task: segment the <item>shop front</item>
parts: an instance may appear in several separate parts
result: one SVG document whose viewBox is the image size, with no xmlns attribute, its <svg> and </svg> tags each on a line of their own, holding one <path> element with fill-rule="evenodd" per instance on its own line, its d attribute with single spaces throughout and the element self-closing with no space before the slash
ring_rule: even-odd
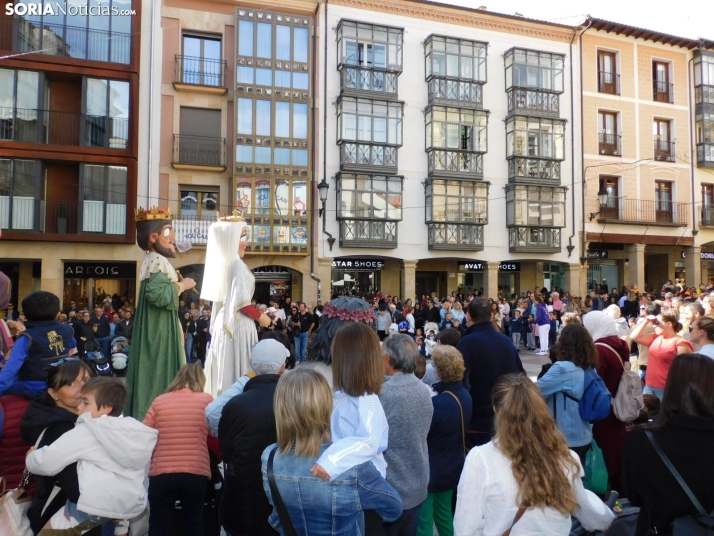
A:
<svg viewBox="0 0 714 536">
<path fill-rule="evenodd" d="M 287 296 L 292 297 L 292 293 L 293 275 L 289 268 L 282 266 L 263 266 L 252 270 L 255 277 L 255 289 L 253 297 L 259 304 L 268 304 L 275 299 L 281 305 Z"/>
<path fill-rule="evenodd" d="M 381 288 L 381 273 L 386 263 L 385 259 L 376 258 L 343 257 L 333 259 L 331 274 L 331 296 L 342 295 L 371 295 Z"/>
<path fill-rule="evenodd" d="M 79 307 L 91 308 L 102 301 L 105 297 L 109 297 L 116 301 L 124 302 L 129 301 L 134 302 L 136 294 L 136 262 L 120 262 L 110 261 L 104 262 L 64 261 L 64 270 L 63 308 L 68 306 L 71 301 L 75 301 Z"/>
<path fill-rule="evenodd" d="M 485 264 L 481 262 L 470 262 L 459 263 L 458 268 L 458 287 L 464 289 L 464 293 L 468 294 L 472 294 L 478 291 L 483 294 L 485 293 L 484 282 L 484 274 Z M 499 263 L 498 282 L 498 288 L 502 296 L 509 297 L 511 294 L 520 292 L 520 281 L 521 263 L 510 261 Z"/>
<path fill-rule="evenodd" d="M 606 284 L 608 290 L 621 287 L 620 282 L 620 259 L 612 258 L 610 250 L 591 250 L 587 252 L 588 264 L 588 276 L 587 278 L 589 291 L 595 288 L 599 284 L 603 289 Z"/>
</svg>

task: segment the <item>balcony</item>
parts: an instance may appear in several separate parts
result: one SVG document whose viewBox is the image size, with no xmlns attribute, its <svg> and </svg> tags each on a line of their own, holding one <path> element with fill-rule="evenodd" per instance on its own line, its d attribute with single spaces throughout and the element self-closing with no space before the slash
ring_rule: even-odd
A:
<svg viewBox="0 0 714 536">
<path fill-rule="evenodd" d="M 714 206 L 710 205 L 706 205 L 701 207 L 701 214 L 700 227 L 714 227 Z"/>
<path fill-rule="evenodd" d="M 607 206 L 601 207 L 597 223 L 619 223 L 639 225 L 650 225 L 680 227 L 688 225 L 689 204 L 669 201 L 663 201 L 632 199 L 621 197 L 608 200 Z"/>
<path fill-rule="evenodd" d="M 398 91 L 398 74 L 393 72 L 387 72 L 359 66 L 347 65 L 340 71 L 341 91 L 346 94 L 361 97 L 375 97 L 375 92 L 379 98 L 389 99 L 391 98 L 396 99 Z"/>
<path fill-rule="evenodd" d="M 173 86 L 178 91 L 201 93 L 207 93 L 219 95 L 226 95 L 228 90 L 225 79 L 226 69 L 226 61 L 192 56 L 175 55 L 174 74 L 174 79 Z"/>
<path fill-rule="evenodd" d="M 185 135 L 173 135 L 173 148 L 172 165 L 175 169 L 218 172 L 222 172 L 226 170 L 225 139 L 220 138 Z"/>
<path fill-rule="evenodd" d="M 12 50 L 18 52 L 24 52 L 96 61 L 129 64 L 131 60 L 131 33 L 111 32 L 104 30 L 86 28 L 45 22 L 41 23 L 20 18 L 9 18 L 0 18 L 0 36 L 12 36 Z"/>
<path fill-rule="evenodd" d="M 599 155 L 622 156 L 621 147 L 621 136 L 619 135 L 609 134 L 601 132 L 599 135 Z"/>
<path fill-rule="evenodd" d="M 429 175 L 439 176 L 453 178 L 483 178 L 483 155 L 479 153 L 457 151 L 459 150 L 437 149 L 433 149 L 427 150 L 428 160 L 428 171 Z"/>
<path fill-rule="evenodd" d="M 442 223 L 436 223 L 432 222 L 427 224 L 428 228 L 428 246 L 430 250 L 451 250 L 474 251 L 480 251 L 484 249 L 483 230 L 484 225 Z"/>
<path fill-rule="evenodd" d="M 655 139 L 654 144 L 654 158 L 656 161 L 667 162 L 674 162 L 676 158 L 675 143 L 673 142 L 664 141 Z"/>
<path fill-rule="evenodd" d="M 70 112 L 34 109 L 23 109 L 4 107 L 0 109 L 0 141 L 9 141 L 73 146 L 96 147 L 115 149 L 127 149 L 129 145 L 129 119 L 89 115 Z"/>
<path fill-rule="evenodd" d="M 513 180 L 517 182 L 521 180 L 526 180 L 530 182 L 536 181 L 548 185 L 559 185 L 561 177 L 560 171 L 561 171 L 560 161 L 554 160 L 523 157 L 513 157 L 508 160 L 509 180 Z"/>
<path fill-rule="evenodd" d="M 433 77 L 428 80 L 428 96 L 430 104 L 441 104 L 460 107 L 469 106 L 481 108 L 483 101 L 483 88 L 481 83 L 470 81 L 455 80 L 437 77 Z"/>
<path fill-rule="evenodd" d="M 509 113 L 514 112 L 524 112 L 529 115 L 540 115 L 549 117 L 558 116 L 560 112 L 559 105 L 559 94 L 521 88 L 511 88 L 507 90 L 508 106 Z"/>
<path fill-rule="evenodd" d="M 697 143 L 697 163 L 698 167 L 714 167 L 714 142 L 706 142 L 702 143 Z"/>
<path fill-rule="evenodd" d="M 108 203 L 90 200 L 72 203 L 35 199 L 31 197 L 0 195 L 0 228 L 10 231 L 15 231 L 62 235 L 88 235 L 125 236 L 127 232 L 127 205 L 122 203 Z"/>
<path fill-rule="evenodd" d="M 207 245 L 208 231 L 211 224 L 215 222 L 215 214 L 211 214 L 208 219 L 199 219 L 186 215 L 182 215 L 181 219 L 173 220 L 172 224 L 175 232 L 176 242 L 187 242 L 193 245 Z"/>
<path fill-rule="evenodd" d="M 695 87 L 695 104 L 714 104 L 714 85 L 699 85 Z"/>
<path fill-rule="evenodd" d="M 533 227 L 509 227 L 509 252 L 539 253 L 557 253 L 561 251 L 561 228 Z"/>
<path fill-rule="evenodd" d="M 397 221 L 369 220 L 341 220 L 339 236 L 341 247 L 354 247 L 377 248 L 393 249 L 398 247 L 397 236 Z"/>
<path fill-rule="evenodd" d="M 397 147 L 355 142 L 342 142 L 340 152 L 340 163 L 342 171 L 373 171 L 377 173 L 397 173 Z"/>
<path fill-rule="evenodd" d="M 668 83 L 664 81 L 654 80 L 653 83 L 653 100 L 657 102 L 674 103 L 674 91 L 673 93 L 674 83 Z"/>
<path fill-rule="evenodd" d="M 611 72 L 599 71 L 598 74 L 598 91 L 601 93 L 620 95 L 620 75 Z"/>
</svg>

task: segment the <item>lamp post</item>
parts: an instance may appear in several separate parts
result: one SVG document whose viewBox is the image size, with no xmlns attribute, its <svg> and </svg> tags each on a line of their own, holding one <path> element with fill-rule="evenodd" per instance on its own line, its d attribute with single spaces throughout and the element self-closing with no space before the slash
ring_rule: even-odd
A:
<svg viewBox="0 0 714 536">
<path fill-rule="evenodd" d="M 600 211 L 594 213 L 590 213 L 589 220 L 592 221 L 597 215 L 601 214 L 603 208 L 607 206 L 609 195 L 608 188 L 603 184 L 598 192 L 598 197 L 599 201 Z"/>
<path fill-rule="evenodd" d="M 329 187 L 329 184 L 327 183 L 325 178 L 317 185 L 318 190 L 319 198 L 321 202 L 321 207 L 319 210 L 319 217 L 321 217 L 323 226 L 322 230 L 329 238 L 327 239 L 330 251 L 332 251 L 333 244 L 336 240 L 330 233 L 326 231 L 326 205 Z"/>
</svg>

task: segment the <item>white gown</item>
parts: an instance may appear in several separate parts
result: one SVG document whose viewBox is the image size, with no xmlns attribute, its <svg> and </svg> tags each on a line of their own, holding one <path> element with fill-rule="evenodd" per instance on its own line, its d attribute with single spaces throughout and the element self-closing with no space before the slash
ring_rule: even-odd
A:
<svg viewBox="0 0 714 536">
<path fill-rule="evenodd" d="M 212 320 L 210 329 L 211 337 L 211 344 L 204 367 L 206 382 L 205 392 L 209 393 L 215 398 L 230 387 L 238 379 L 251 371 L 250 358 L 253 347 L 258 341 L 255 321 L 239 310 L 243 307 L 251 304 L 255 283 L 254 275 L 241 259 L 236 259 L 231 268 L 231 283 L 224 303 L 216 303 L 215 307 L 220 310 Z"/>
</svg>

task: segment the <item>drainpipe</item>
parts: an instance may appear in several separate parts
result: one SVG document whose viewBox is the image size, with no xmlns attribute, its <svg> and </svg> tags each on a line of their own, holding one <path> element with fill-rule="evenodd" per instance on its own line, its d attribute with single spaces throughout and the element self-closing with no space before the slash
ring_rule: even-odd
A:
<svg viewBox="0 0 714 536">
<path fill-rule="evenodd" d="M 586 184 L 584 158 L 584 136 L 582 132 L 584 122 L 583 89 L 583 53 L 582 38 L 584 34 L 592 25 L 592 21 L 588 14 L 588 26 L 580 33 L 579 40 L 580 71 L 579 75 L 580 79 L 580 114 L 581 136 L 581 207 L 582 229 L 581 252 L 581 264 L 583 264 L 587 258 L 586 245 L 585 212 L 585 195 L 584 195 Z"/>
<path fill-rule="evenodd" d="M 149 137 L 148 150 L 147 179 L 147 192 L 146 205 L 148 209 L 152 202 L 152 164 L 153 160 L 152 141 L 152 115 L 156 109 L 154 106 L 154 67 L 155 63 L 154 58 L 155 42 L 156 2 L 151 2 L 151 26 L 150 49 L 150 73 L 149 80 L 150 102 L 150 109 L 148 114 L 148 133 Z"/>
<path fill-rule="evenodd" d="M 568 256 L 570 258 L 575 247 L 572 242 L 576 232 L 575 199 L 575 135 L 574 112 L 574 106 L 575 94 L 574 90 L 573 57 L 572 47 L 577 35 L 577 29 L 575 27 L 573 37 L 569 46 L 570 53 L 569 57 L 570 69 L 571 99 L 571 183 L 572 232 L 569 238 L 569 243 L 566 248 L 568 251 Z"/>
<path fill-rule="evenodd" d="M 315 139 L 314 132 L 317 122 L 317 118 L 314 95 L 317 79 L 316 73 L 317 69 L 317 52 L 318 38 L 317 33 L 313 28 L 313 67 L 312 78 L 313 96 L 312 117 L 313 133 L 311 146 L 312 152 L 312 171 L 311 204 L 313 235 L 313 240 L 317 234 L 316 230 L 317 228 L 315 216 L 317 213 L 316 205 L 317 197 L 315 193 L 317 184 L 316 177 Z M 317 300 L 321 300 L 321 281 L 315 274 L 315 246 L 311 246 L 310 263 L 310 277 L 317 282 Z M 315 11 L 313 15 L 313 20 L 316 24 L 319 9 L 322 1 L 318 0 Z M 325 6 L 325 25 L 327 22 L 327 6 Z M 324 94 L 321 100 L 324 101 Z"/>
<path fill-rule="evenodd" d="M 693 59 L 692 57 L 688 63 L 688 109 L 690 116 L 689 120 L 690 140 L 690 162 L 691 184 L 692 210 L 693 221 L 692 222 L 692 233 L 693 237 L 697 237 L 698 231 L 696 228 L 696 221 L 697 215 L 696 208 L 695 185 L 695 173 L 694 162 L 696 146 L 694 136 L 694 131 L 693 124 L 695 117 L 692 107 L 692 99 L 691 95 L 692 89 L 692 79 L 691 75 Z M 700 52 L 703 44 L 700 40 Z"/>
</svg>

